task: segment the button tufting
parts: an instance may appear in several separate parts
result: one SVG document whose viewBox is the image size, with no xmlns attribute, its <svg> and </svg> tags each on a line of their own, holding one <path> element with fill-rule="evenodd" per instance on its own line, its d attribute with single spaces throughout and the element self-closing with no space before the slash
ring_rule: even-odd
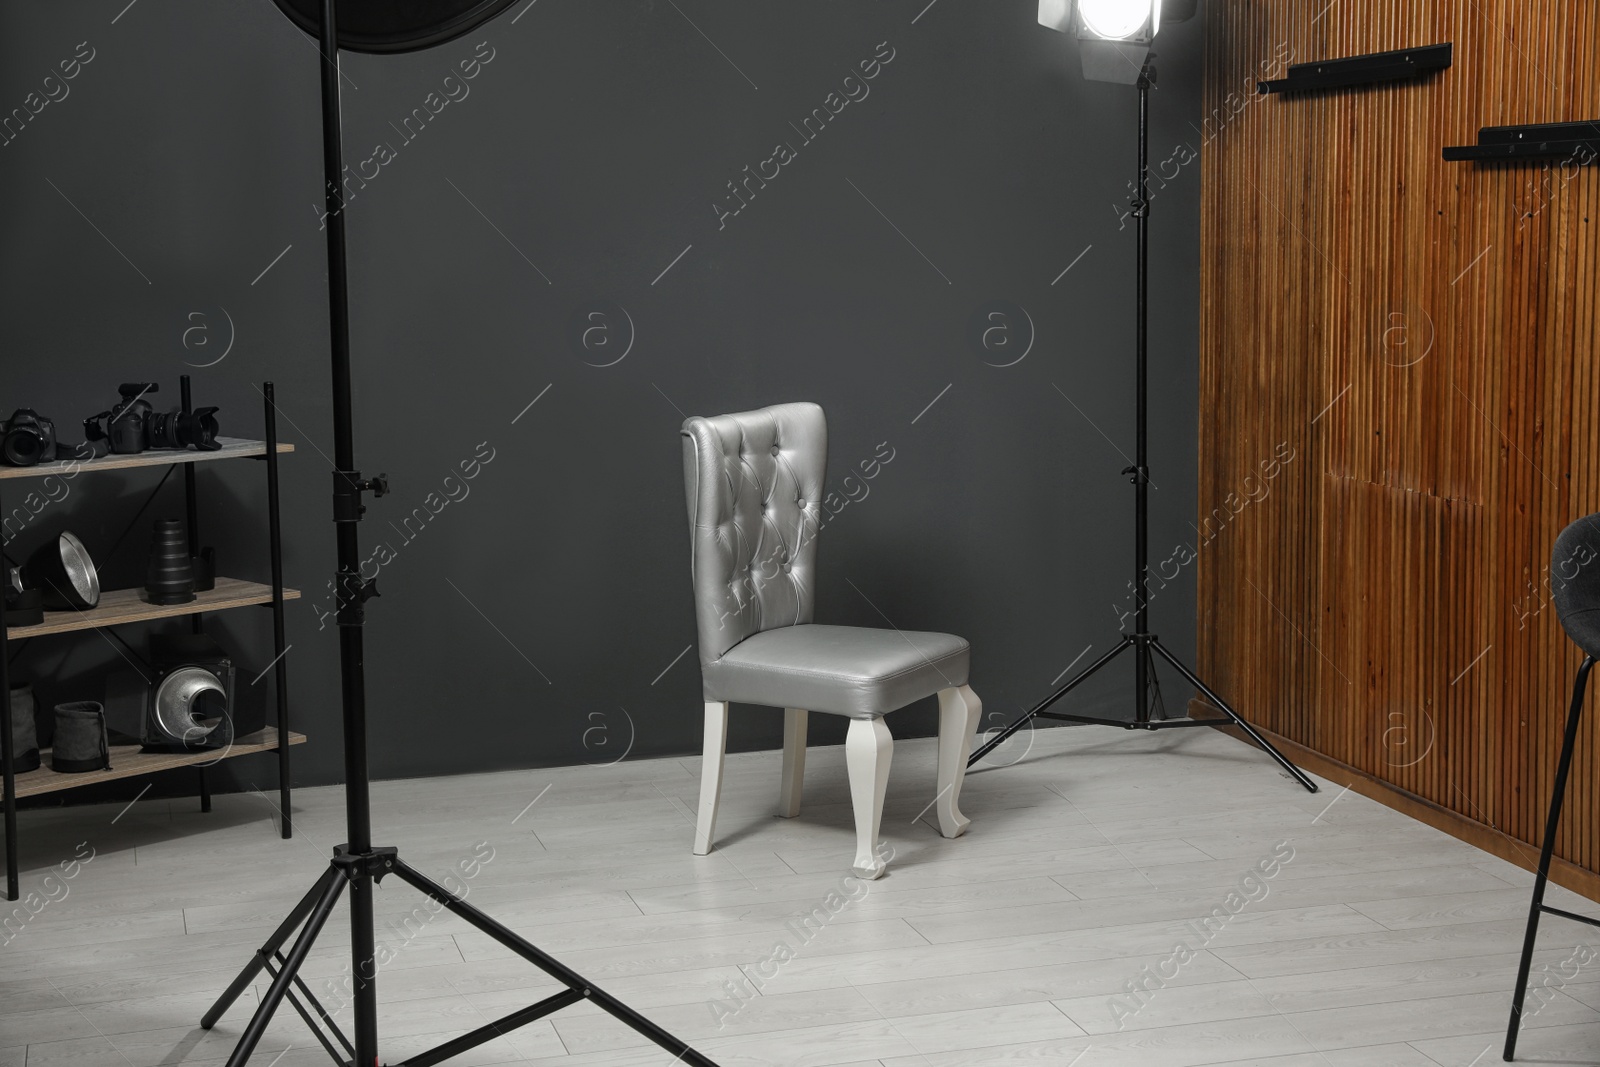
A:
<svg viewBox="0 0 1600 1067">
<path fill-rule="evenodd" d="M 780 454 L 780 449 L 778 445 L 774 444 L 770 450 L 770 454 L 775 457 Z"/>
</svg>

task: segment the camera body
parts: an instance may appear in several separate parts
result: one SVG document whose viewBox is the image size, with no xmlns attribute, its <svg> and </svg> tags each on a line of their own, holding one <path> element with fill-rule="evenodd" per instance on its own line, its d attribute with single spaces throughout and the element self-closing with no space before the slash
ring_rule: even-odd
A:
<svg viewBox="0 0 1600 1067">
<path fill-rule="evenodd" d="M 57 439 L 53 421 L 40 415 L 32 409 L 24 408 L 15 411 L 9 419 L 0 424 L 0 457 L 7 465 L 23 467 L 54 461 L 57 457 Z"/>
<path fill-rule="evenodd" d="M 153 406 L 143 398 L 145 394 L 158 391 L 159 387 L 156 383 L 123 383 L 119 388 L 120 400 L 108 411 L 100 413 L 86 420 L 83 427 L 89 441 L 106 440 L 110 453 L 125 455 L 143 453 L 149 446 L 149 424 Z"/>
<path fill-rule="evenodd" d="M 109 410 L 91 417 L 83 424 L 89 441 L 105 440 L 110 452 L 116 454 L 138 454 L 150 449 L 186 449 L 191 447 L 199 451 L 214 451 L 220 449 L 215 406 L 189 410 L 186 405 L 169 412 L 155 412 L 144 396 L 160 389 L 156 383 L 124 383 L 119 386 L 120 401 Z"/>
</svg>

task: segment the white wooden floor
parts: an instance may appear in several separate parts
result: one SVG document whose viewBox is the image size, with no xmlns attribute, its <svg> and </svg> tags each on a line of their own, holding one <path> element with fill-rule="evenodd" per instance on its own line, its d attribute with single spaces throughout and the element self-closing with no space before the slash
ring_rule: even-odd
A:
<svg viewBox="0 0 1600 1067">
<path fill-rule="evenodd" d="M 494 855 L 466 883 L 470 899 L 728 1067 L 1209 1064 L 1483 1067 L 1498 1060 L 1530 877 L 1509 865 L 1332 784 L 1309 796 L 1259 753 L 1205 730 L 1146 735 L 1076 728 L 1039 732 L 1026 759 L 970 775 L 962 805 L 974 822 L 967 838 L 944 842 L 932 828 L 933 742 L 899 744 L 883 830 L 896 853 L 889 874 L 857 900 L 831 899 L 853 854 L 842 748 L 813 749 L 802 817 L 776 820 L 779 753 L 730 756 L 716 853 L 690 855 L 698 760 L 686 759 L 385 783 L 373 787 L 379 842 L 400 845 L 411 864 L 436 875 L 472 858 L 480 840 Z M 203 1010 L 322 869 L 327 849 L 342 838 L 342 792 L 297 790 L 298 837 L 280 841 L 265 797 L 221 796 L 208 816 L 187 800 L 24 814 L 25 889 L 55 896 L 0 951 L 0 1067 L 135 1067 L 222 1063 L 262 987 L 260 983 L 211 1034 L 196 1027 Z M 395 956 L 379 975 L 385 1060 L 390 1063 L 555 991 L 554 985 L 449 915 L 429 916 L 419 896 L 392 879 L 379 889 L 381 935 Z M 586 1004 L 487 1044 L 456 1063 L 666 1065 L 671 1059 Z M 1600 952 L 1573 977 L 1560 979 L 1521 1039 L 1523 1061 L 1600 1064 Z M 289 1067 L 329 1062 L 286 1006 L 254 1062 Z M 1555 968 L 1600 938 L 1593 929 L 1547 918 L 1538 962 Z M 342 907 L 305 971 L 318 992 L 337 979 L 346 959 Z M 44 879 L 82 841 L 95 857 L 63 882 Z M 1232 903 L 1228 894 L 1253 867 L 1293 854 Z M 792 919 L 817 907 L 830 918 L 813 932 Z M 1218 908 L 1231 916 L 1211 931 L 1195 923 Z M 1553 904 L 1600 911 L 1558 890 Z M 1150 991 L 1140 1004 L 1125 991 L 1141 978 Z M 781 941 L 795 958 L 766 966 Z M 769 973 L 756 995 L 746 974 Z"/>
</svg>

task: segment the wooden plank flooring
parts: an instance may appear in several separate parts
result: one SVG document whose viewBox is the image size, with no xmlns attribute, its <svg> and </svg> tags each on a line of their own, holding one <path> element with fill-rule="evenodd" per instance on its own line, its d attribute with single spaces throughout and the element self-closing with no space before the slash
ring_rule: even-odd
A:
<svg viewBox="0 0 1600 1067">
<path fill-rule="evenodd" d="M 1138 736 L 1085 729 L 1039 731 L 1025 759 L 971 774 L 962 803 L 974 824 L 966 839 L 942 841 L 929 823 L 935 769 L 932 740 L 898 745 L 883 829 L 897 853 L 889 874 L 801 943 L 792 924 L 838 889 L 853 849 L 842 748 L 813 749 L 801 818 L 775 819 L 779 753 L 730 756 L 717 851 L 704 858 L 689 854 L 699 760 L 677 759 L 375 784 L 376 836 L 427 873 L 456 872 L 474 902 L 729 1067 L 961 1067 L 1074 1064 L 1458 1067 L 1497 1061 L 1530 879 L 1521 869 L 1331 783 L 1312 797 L 1257 753 L 1207 731 Z M 189 800 L 23 812 L 24 888 L 57 898 L 0 936 L 0 1067 L 168 1067 L 221 1064 L 265 985 L 258 983 L 212 1033 L 198 1030 L 197 1018 L 320 871 L 329 847 L 343 837 L 341 791 L 297 789 L 295 841 L 262 833 L 275 812 L 262 795 L 222 795 L 206 816 Z M 385 1060 L 389 1064 L 555 991 L 550 981 L 392 880 L 379 888 L 379 937 L 396 955 L 379 975 Z M 519 1030 L 456 1061 L 468 1065 L 667 1067 L 671 1059 L 586 1004 Z M 1522 1037 L 1523 1059 L 1600 1064 L 1600 963 L 1591 963 L 1554 992 Z M 260 1047 L 257 1063 L 301 1067 L 328 1062 L 303 1025 L 286 1007 Z M 346 958 L 342 908 L 303 972 L 319 995 L 337 987 Z M 1537 962 L 1556 967 L 1592 931 L 1548 918 Z M 1213 915 L 1273 851 L 1288 858 L 1225 923 Z M 782 940 L 798 951 L 754 992 L 755 967 Z M 480 841 L 494 853 L 472 878 L 460 871 Z M 1590 904 L 1556 889 L 1551 902 L 1581 911 Z M 1181 966 L 1166 962 L 1180 941 L 1194 950 Z M 93 853 L 66 879 L 56 863 Z M 1151 990 L 1141 1002 L 1126 993 L 1141 981 Z"/>
</svg>

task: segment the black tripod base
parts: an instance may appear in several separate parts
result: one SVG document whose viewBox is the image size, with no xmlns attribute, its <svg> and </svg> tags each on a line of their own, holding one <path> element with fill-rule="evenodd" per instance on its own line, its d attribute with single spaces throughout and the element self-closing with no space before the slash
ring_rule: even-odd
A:
<svg viewBox="0 0 1600 1067">
<path fill-rule="evenodd" d="M 365 881 L 377 882 L 390 873 L 567 987 L 560 992 L 407 1059 L 394 1067 L 430 1067 L 586 999 L 693 1067 L 718 1067 L 714 1062 L 591 983 L 464 900 L 406 864 L 394 848 L 380 847 L 356 856 L 339 847 L 329 867 L 202 1019 L 201 1026 L 209 1030 L 264 969 L 274 978 L 227 1062 L 227 1067 L 244 1067 L 277 1010 L 286 998 L 340 1067 L 356 1067 L 356 1048 L 297 974 L 344 889 Z M 370 973 L 350 976 L 358 986 L 370 984 L 376 976 L 370 959 L 363 963 Z M 376 1010 L 373 996 L 357 996 L 356 1013 Z M 376 1019 L 356 1019 L 356 1028 L 376 1034 Z M 292 935 L 295 940 L 285 955 L 282 948 Z"/>
<path fill-rule="evenodd" d="M 1039 718 L 1150 731 L 1196 727 L 1238 727 L 1310 793 L 1318 792 L 1318 785 L 1263 737 L 1160 642 L 1154 634 L 1125 634 L 1118 644 L 1023 715 L 982 744 L 969 758 L 968 767 L 973 766 L 1024 726 Z M 1215 707 L 1222 712 L 1223 718 L 1203 720 L 1186 718 L 1151 720 L 1145 705 L 1145 695 L 1141 694 L 1135 720 L 1123 720 L 1055 712 L 1048 709 L 1074 689 L 1130 649 L 1147 658 L 1152 651 L 1168 662 Z"/>
</svg>

